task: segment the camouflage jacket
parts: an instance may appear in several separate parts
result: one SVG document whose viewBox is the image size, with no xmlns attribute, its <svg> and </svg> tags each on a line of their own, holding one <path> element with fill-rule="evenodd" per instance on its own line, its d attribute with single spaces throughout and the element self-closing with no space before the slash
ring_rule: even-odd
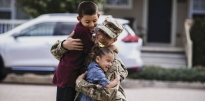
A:
<svg viewBox="0 0 205 101">
<path fill-rule="evenodd" d="M 76 86 L 76 91 L 81 92 L 90 97 L 97 100 L 104 101 L 127 101 L 126 98 L 124 91 L 120 83 L 117 86 L 113 88 L 105 88 L 99 85 L 89 83 L 83 79 L 82 79 L 77 82 L 79 82 Z M 115 76 L 114 72 L 117 71 L 119 74 L 121 78 L 121 81 L 125 79 L 127 77 L 128 73 L 126 68 L 124 64 L 118 56 L 116 52 L 115 55 L 114 53 L 115 58 L 113 62 L 112 67 L 106 72 L 106 76 L 110 81 L 114 80 Z M 62 41 L 60 41 L 58 40 L 51 48 L 51 50 L 50 50 L 52 54 L 56 59 L 60 60 L 60 59 L 63 55 L 63 54 L 67 52 L 69 50 L 64 49 L 61 45 Z"/>
</svg>

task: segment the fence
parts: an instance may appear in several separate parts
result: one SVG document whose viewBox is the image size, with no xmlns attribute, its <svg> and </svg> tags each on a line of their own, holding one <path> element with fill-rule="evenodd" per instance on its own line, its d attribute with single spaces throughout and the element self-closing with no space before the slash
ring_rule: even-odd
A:
<svg viewBox="0 0 205 101">
<path fill-rule="evenodd" d="M 1 34 L 8 31 L 17 26 L 29 20 L 10 20 L 0 19 L 0 34 Z"/>
</svg>

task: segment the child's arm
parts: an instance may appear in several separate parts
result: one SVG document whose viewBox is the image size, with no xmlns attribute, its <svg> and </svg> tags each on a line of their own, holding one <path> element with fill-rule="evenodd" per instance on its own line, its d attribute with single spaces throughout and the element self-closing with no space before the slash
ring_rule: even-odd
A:
<svg viewBox="0 0 205 101">
<path fill-rule="evenodd" d="M 112 81 L 107 85 L 105 87 L 109 88 L 113 88 L 114 87 L 118 84 L 120 80 L 120 76 L 115 72 L 115 79 Z"/>
<path fill-rule="evenodd" d="M 102 85 L 90 83 L 83 79 L 83 77 L 84 79 L 87 72 L 86 72 L 84 73 L 79 76 L 78 77 L 76 80 L 76 86 L 75 90 L 78 92 L 81 92 L 86 95 L 96 100 L 105 101 L 113 101 L 115 99 L 117 91 L 119 90 L 117 89 L 118 87 L 109 88 L 105 87 L 100 86 Z M 119 76 L 115 76 L 115 77 L 119 79 Z M 119 86 L 118 84 L 117 86 Z M 119 83 L 119 80 L 118 81 Z"/>
<path fill-rule="evenodd" d="M 118 48 L 114 45 L 112 45 L 108 47 L 110 48 L 110 49 L 115 52 L 118 53 Z"/>
</svg>

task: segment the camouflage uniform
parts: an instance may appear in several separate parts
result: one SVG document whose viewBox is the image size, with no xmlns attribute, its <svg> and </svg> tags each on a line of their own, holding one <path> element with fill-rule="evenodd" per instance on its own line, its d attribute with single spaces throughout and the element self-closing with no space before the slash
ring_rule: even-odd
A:
<svg viewBox="0 0 205 101">
<path fill-rule="evenodd" d="M 82 92 L 87 95 L 97 100 L 108 101 L 127 101 L 126 98 L 124 91 L 121 85 L 119 83 L 116 87 L 112 88 L 103 88 L 102 86 L 94 84 L 89 83 L 83 79 L 82 78 L 76 86 L 76 91 L 81 92 Z M 114 71 L 116 71 L 120 74 L 121 80 L 121 81 L 125 79 L 126 78 L 128 74 L 127 70 L 125 66 L 121 60 L 118 56 L 116 52 L 115 51 L 114 57 L 115 55 L 115 59 L 111 68 L 106 72 L 106 76 L 110 81 L 114 80 L 115 76 Z M 69 50 L 64 49 L 61 45 L 61 43 L 63 42 L 58 40 L 51 48 L 51 52 L 54 57 L 59 60 L 63 55 L 63 54 L 67 52 Z"/>
<path fill-rule="evenodd" d="M 104 101 L 127 101 L 126 98 L 124 91 L 122 87 L 119 82 L 117 86 L 113 88 L 107 88 L 100 86 L 102 85 L 88 83 L 88 82 L 83 79 L 76 81 L 78 82 L 76 86 L 76 91 L 81 92 L 90 97 L 97 100 Z M 120 74 L 121 80 L 121 81 L 125 79 L 127 77 L 128 73 L 126 68 L 124 64 L 118 56 L 117 52 L 114 52 L 114 56 L 115 58 L 112 65 L 106 73 L 106 77 L 111 81 L 115 79 L 115 71 Z M 58 40 L 51 48 L 51 52 L 54 57 L 59 60 L 63 55 L 63 54 L 67 52 L 69 50 L 64 49 L 61 44 L 63 42 Z M 114 22 L 107 19 L 106 19 L 103 24 L 105 25 L 98 28 L 102 28 L 105 32 L 108 32 L 108 30 L 106 27 L 110 27 L 111 29 L 108 29 L 114 31 L 115 31 L 115 35 L 113 35 L 110 31 L 109 34 L 111 33 L 112 37 L 113 38 L 119 35 L 122 31 L 123 30 L 119 30 L 118 31 L 119 27 L 118 25 L 117 28 L 113 28 L 116 26 L 111 26 L 113 25 L 108 22 Z M 116 34 L 116 32 L 118 32 L 120 32 Z M 86 64 L 88 64 L 87 62 Z"/>
</svg>

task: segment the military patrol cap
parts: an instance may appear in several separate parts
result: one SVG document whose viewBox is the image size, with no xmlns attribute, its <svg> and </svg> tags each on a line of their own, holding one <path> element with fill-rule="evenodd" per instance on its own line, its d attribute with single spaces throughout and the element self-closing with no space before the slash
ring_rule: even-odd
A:
<svg viewBox="0 0 205 101">
<path fill-rule="evenodd" d="M 114 38 L 118 37 L 123 30 L 124 28 L 122 24 L 113 18 L 111 17 L 106 17 L 104 21 L 101 25 L 98 26 L 98 29 L 100 29 L 104 31 L 106 33 L 112 38 Z"/>
</svg>

